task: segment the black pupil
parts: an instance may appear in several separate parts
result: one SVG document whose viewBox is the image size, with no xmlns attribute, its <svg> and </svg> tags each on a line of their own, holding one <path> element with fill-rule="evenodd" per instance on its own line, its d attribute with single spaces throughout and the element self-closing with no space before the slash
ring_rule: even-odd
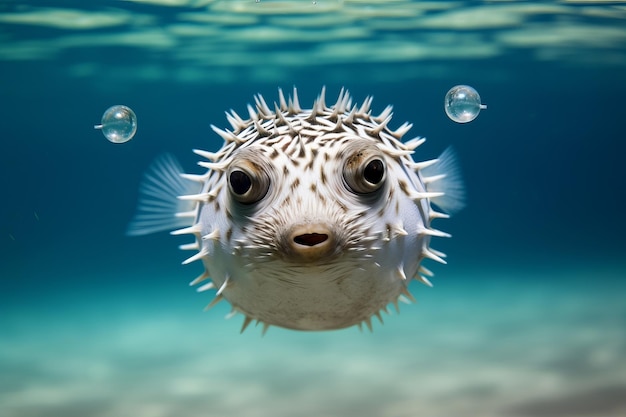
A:
<svg viewBox="0 0 626 417">
<path fill-rule="evenodd" d="M 244 171 L 236 170 L 230 173 L 230 181 L 231 187 L 234 193 L 238 195 L 242 195 L 249 191 L 251 187 L 252 183 L 250 178 Z"/>
<path fill-rule="evenodd" d="M 370 161 L 367 165 L 364 170 L 364 179 L 368 182 L 372 184 L 378 184 L 382 179 L 384 175 L 384 166 L 382 161 L 378 159 Z"/>
</svg>

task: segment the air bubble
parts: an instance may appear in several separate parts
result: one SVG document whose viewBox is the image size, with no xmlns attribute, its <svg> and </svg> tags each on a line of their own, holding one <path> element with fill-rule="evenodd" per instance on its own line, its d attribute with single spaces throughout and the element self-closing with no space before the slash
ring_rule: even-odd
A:
<svg viewBox="0 0 626 417">
<path fill-rule="evenodd" d="M 137 128 L 137 119 L 133 110 L 126 106 L 122 105 L 116 105 L 107 109 L 104 113 L 100 125 L 95 125 L 94 128 L 102 130 L 103 135 L 111 142 L 116 143 L 124 143 L 132 139 L 136 132 Z"/>
<path fill-rule="evenodd" d="M 476 118 L 480 112 L 481 109 L 486 109 L 487 105 L 481 104 L 481 99 L 477 91 L 472 87 L 465 85 L 457 85 L 449 90 L 445 97 L 445 102 L 444 106 L 447 116 L 452 120 L 458 123 L 466 123 L 470 122 Z"/>
</svg>

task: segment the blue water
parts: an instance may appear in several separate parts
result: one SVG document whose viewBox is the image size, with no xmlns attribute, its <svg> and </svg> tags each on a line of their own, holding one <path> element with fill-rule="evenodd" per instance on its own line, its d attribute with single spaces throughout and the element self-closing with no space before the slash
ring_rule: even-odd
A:
<svg viewBox="0 0 626 417">
<path fill-rule="evenodd" d="M 56 2 L 41 4 L 8 1 L 0 5 L 0 179 L 4 196 L 0 205 L 0 416 L 240 416 L 609 417 L 626 416 L 626 178 L 623 167 L 626 144 L 623 125 L 626 102 L 626 4 L 617 2 L 587 4 L 515 2 L 511 4 L 435 2 L 440 8 L 416 11 L 416 2 L 318 2 L 316 10 L 311 2 L 181 2 L 92 2 L 87 6 Z M 416 154 L 418 160 L 434 157 L 451 144 L 457 149 L 468 192 L 467 208 L 439 226 L 454 237 L 432 245 L 448 254 L 448 265 L 432 264 L 434 288 L 411 284 L 418 304 L 402 305 L 369 332 L 355 328 L 315 334 L 271 328 L 264 337 L 253 325 L 240 336 L 241 316 L 224 321 L 228 305 L 201 312 L 212 295 L 198 294 L 186 284 L 201 272 L 200 265 L 179 265 L 187 255 L 176 248 L 187 240 L 163 234 L 132 238 L 123 233 L 134 211 L 141 174 L 155 157 L 166 151 L 175 154 L 188 171 L 195 171 L 194 148 L 217 150 L 222 143 L 208 125 L 228 126 L 223 112 L 231 108 L 243 114 L 257 92 L 274 102 L 279 86 L 288 92 L 295 84 L 304 108 L 309 106 L 324 84 L 330 98 L 345 85 L 358 103 L 371 94 L 375 113 L 393 103 L 395 127 L 407 120 L 415 124 L 410 134 L 429 138 Z M 443 112 L 443 96 L 457 83 L 475 86 L 488 106 L 471 124 L 452 123 Z M 112 104 L 128 104 L 139 118 L 136 138 L 123 145 L 111 144 L 93 126 Z"/>
</svg>

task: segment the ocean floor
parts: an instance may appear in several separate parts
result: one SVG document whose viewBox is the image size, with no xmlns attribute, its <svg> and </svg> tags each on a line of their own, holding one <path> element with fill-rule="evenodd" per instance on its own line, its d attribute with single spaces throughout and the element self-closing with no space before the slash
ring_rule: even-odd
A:
<svg viewBox="0 0 626 417">
<path fill-rule="evenodd" d="M 229 309 L 225 303 L 204 314 L 201 307 L 210 300 L 177 281 L 160 287 L 126 287 L 120 282 L 89 291 L 51 293 L 33 300 L 6 304 L 0 317 L 0 415 L 4 417 L 209 417 L 213 416 L 278 417 L 346 416 L 433 417 L 626 417 L 626 285 L 623 268 L 590 269 L 577 272 L 539 269 L 527 274 L 520 271 L 487 271 L 482 274 L 452 272 L 436 279 L 434 289 L 411 284 L 418 304 L 401 305 L 399 315 L 391 308 L 383 326 L 376 321 L 373 332 L 356 328 L 324 333 L 298 332 L 272 328 L 262 337 L 261 326 L 239 333 L 242 317 L 223 320 Z M 100 276 L 96 281 L 106 283 L 106 276 Z"/>
</svg>

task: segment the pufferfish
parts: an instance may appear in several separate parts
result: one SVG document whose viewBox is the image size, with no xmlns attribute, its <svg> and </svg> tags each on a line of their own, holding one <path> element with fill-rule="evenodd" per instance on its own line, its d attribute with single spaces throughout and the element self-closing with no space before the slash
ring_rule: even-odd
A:
<svg viewBox="0 0 626 417">
<path fill-rule="evenodd" d="M 198 291 L 215 290 L 215 298 L 208 304 L 207 309 L 224 299 L 232 306 L 231 314 L 241 313 L 244 317 L 242 333 L 252 321 L 263 324 L 263 333 L 271 326 L 300 330 L 329 330 L 364 324 L 371 330 L 371 318 L 387 311 L 388 304 L 414 300 L 407 287 L 413 278 L 429 286 L 432 273 L 420 264 L 425 258 L 444 263 L 444 254 L 430 247 L 431 238 L 451 236 L 430 226 L 433 220 L 447 217 L 462 207 L 464 190 L 453 152 L 447 149 L 438 159 L 415 163 L 411 154 L 426 140 L 418 137 L 405 142 L 401 140 L 413 125 L 405 123 L 393 131 L 388 127 L 393 113 L 390 105 L 376 117 L 371 112 L 372 97 L 367 97 L 360 106 L 354 105 L 348 92 L 342 89 L 334 106 L 326 106 L 324 87 L 311 109 L 301 109 L 296 88 L 286 100 L 280 89 L 273 111 L 261 95 L 254 96 L 255 106 L 248 105 L 249 118 L 244 119 L 232 110 L 225 113 L 232 129 L 211 128 L 225 141 L 217 152 L 193 151 L 205 160 L 198 163 L 208 171 L 199 175 L 183 174 L 176 160 L 169 155 L 158 159 L 148 171 L 142 184 L 139 208 L 129 227 L 128 234 L 139 235 L 169 229 L 173 235 L 190 235 L 195 239 L 180 249 L 196 251 L 183 264 L 201 260 L 205 270 L 190 285 L 202 284 Z"/>
</svg>

